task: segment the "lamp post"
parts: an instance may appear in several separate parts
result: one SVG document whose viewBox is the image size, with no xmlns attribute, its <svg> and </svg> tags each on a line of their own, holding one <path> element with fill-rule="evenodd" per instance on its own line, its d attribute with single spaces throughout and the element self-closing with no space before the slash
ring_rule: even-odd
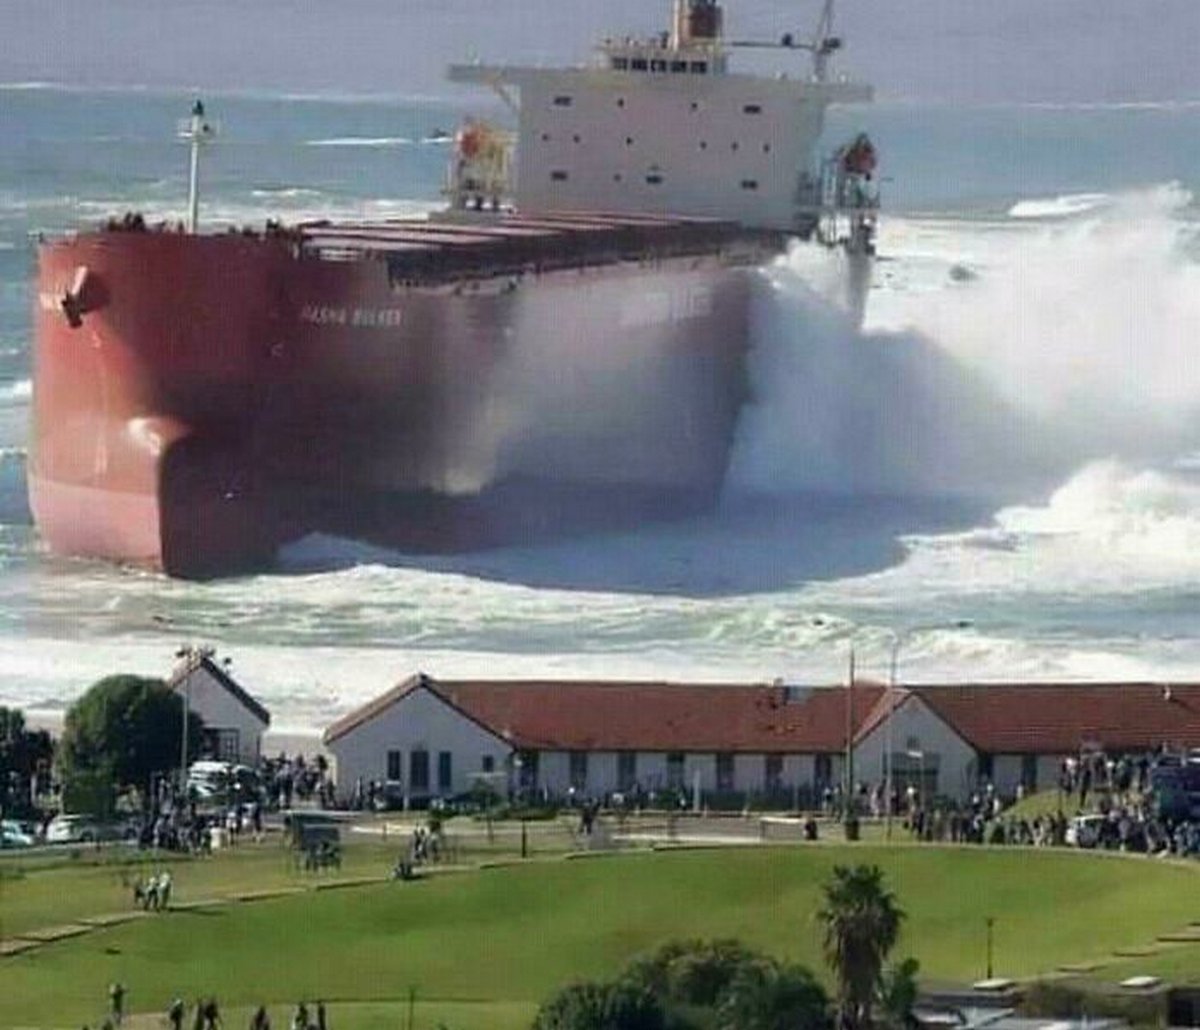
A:
<svg viewBox="0 0 1200 1030">
<path fill-rule="evenodd" d="M 989 915 L 986 919 L 986 979 L 991 980 L 993 977 L 993 933 L 995 918 Z"/>
</svg>

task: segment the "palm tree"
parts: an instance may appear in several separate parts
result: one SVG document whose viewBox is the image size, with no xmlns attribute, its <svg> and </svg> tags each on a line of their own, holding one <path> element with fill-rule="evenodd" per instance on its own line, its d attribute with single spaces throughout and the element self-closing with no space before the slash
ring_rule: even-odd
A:
<svg viewBox="0 0 1200 1030">
<path fill-rule="evenodd" d="M 896 942 L 904 915 L 893 895 L 884 885 L 882 871 L 876 866 L 861 865 L 854 868 L 835 866 L 832 879 L 823 886 L 824 904 L 816 915 L 824 928 L 823 951 L 836 979 L 839 1026 L 845 1030 L 866 1030 L 870 1027 L 872 1003 L 881 984 L 884 961 Z"/>
</svg>

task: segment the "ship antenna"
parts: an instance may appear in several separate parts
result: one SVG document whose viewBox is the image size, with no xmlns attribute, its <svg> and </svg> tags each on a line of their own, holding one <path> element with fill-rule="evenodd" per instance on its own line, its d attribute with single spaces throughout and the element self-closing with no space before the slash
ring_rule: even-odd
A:
<svg viewBox="0 0 1200 1030">
<path fill-rule="evenodd" d="M 216 135 L 216 126 L 206 118 L 203 101 L 196 99 L 189 119 L 181 123 L 178 135 L 180 139 L 190 145 L 189 189 L 187 231 L 193 235 L 198 229 L 199 193 L 199 159 L 201 147 Z"/>
</svg>

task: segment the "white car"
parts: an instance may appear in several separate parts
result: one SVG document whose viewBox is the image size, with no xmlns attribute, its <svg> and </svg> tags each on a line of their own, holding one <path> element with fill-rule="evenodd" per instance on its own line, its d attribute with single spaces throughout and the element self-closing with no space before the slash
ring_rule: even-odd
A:
<svg viewBox="0 0 1200 1030">
<path fill-rule="evenodd" d="M 0 848 L 21 848 L 34 846 L 37 842 L 36 835 L 26 826 L 16 820 L 2 820 L 0 824 Z"/>
<path fill-rule="evenodd" d="M 50 821 L 47 827 L 46 836 L 47 843 L 55 844 L 68 843 L 89 843 L 100 839 L 102 835 L 99 823 L 92 816 L 60 814 Z"/>
</svg>

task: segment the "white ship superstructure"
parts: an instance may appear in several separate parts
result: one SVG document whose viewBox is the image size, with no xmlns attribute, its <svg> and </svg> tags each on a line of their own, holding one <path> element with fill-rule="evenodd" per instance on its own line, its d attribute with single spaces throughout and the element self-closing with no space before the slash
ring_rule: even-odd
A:
<svg viewBox="0 0 1200 1030">
<path fill-rule="evenodd" d="M 823 210 L 834 204 L 816 172 L 816 144 L 830 103 L 868 101 L 872 91 L 864 84 L 830 78 L 826 60 L 839 43 L 832 35 L 828 2 L 815 40 L 797 43 L 789 35 L 774 43 L 728 41 L 724 36 L 722 7 L 713 0 L 676 0 L 672 29 L 650 39 L 606 39 L 598 48 L 598 60 L 593 66 L 558 68 L 479 64 L 455 65 L 449 70 L 452 80 L 490 85 L 518 111 L 515 169 L 511 186 L 513 204 L 521 212 L 601 211 L 729 219 L 745 226 L 810 234 Z M 730 52 L 745 46 L 812 51 L 812 72 L 793 77 L 744 74 L 731 70 Z M 509 88 L 519 89 L 519 105 L 512 99 Z M 845 195 L 836 198 L 836 206 L 845 207 Z"/>
</svg>

